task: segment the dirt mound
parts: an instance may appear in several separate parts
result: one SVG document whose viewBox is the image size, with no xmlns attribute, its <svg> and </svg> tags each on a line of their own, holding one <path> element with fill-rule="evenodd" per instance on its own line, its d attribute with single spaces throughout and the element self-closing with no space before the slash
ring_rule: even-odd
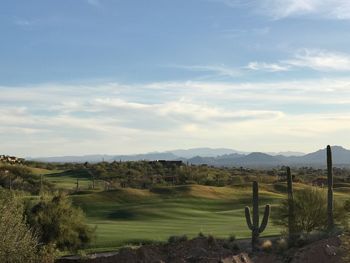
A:
<svg viewBox="0 0 350 263">
<path fill-rule="evenodd" d="M 75 262 L 98 263 L 115 263 L 124 262 L 133 263 L 160 262 L 173 263 L 194 262 L 213 263 L 217 263 L 221 260 L 227 260 L 225 262 L 250 263 L 250 261 L 233 261 L 233 256 L 235 256 L 240 253 L 234 242 L 229 242 L 222 240 L 217 240 L 211 237 L 208 238 L 204 237 L 199 237 L 188 241 L 175 242 L 162 245 L 147 245 L 143 246 L 138 249 L 125 248 L 120 250 L 117 254 L 106 257 L 99 257 L 81 260 L 74 258 L 62 258 L 56 262 L 59 263 L 70 263 Z M 249 256 L 245 255 L 245 256 L 248 260 Z M 227 261 L 231 257 L 232 261 Z"/>
<path fill-rule="evenodd" d="M 304 247 L 295 253 L 291 262 L 292 263 L 300 263 L 305 262 L 316 263 L 340 263 L 344 262 L 342 258 L 340 246 L 341 246 L 341 241 L 339 237 L 333 237 L 327 239 L 318 241 L 308 245 Z"/>
<path fill-rule="evenodd" d="M 245 254 L 246 246 L 246 241 L 237 241 L 217 240 L 211 236 L 207 237 L 200 237 L 190 240 L 180 240 L 165 244 L 151 245 L 146 245 L 137 249 L 123 248 L 119 252 L 102 254 L 82 260 L 76 257 L 60 258 L 56 263 L 77 263 L 81 262 L 90 263 L 122 263 L 126 262 L 131 263 L 183 263 L 187 262 L 218 263 L 280 263 L 284 262 L 299 263 L 344 263 L 347 261 L 342 259 L 342 250 L 341 248 L 342 242 L 340 237 L 333 237 L 317 241 L 298 249 L 296 248 L 290 249 L 282 253 L 276 253 L 272 251 L 268 253 L 264 252 L 255 253 L 252 255 Z"/>
</svg>

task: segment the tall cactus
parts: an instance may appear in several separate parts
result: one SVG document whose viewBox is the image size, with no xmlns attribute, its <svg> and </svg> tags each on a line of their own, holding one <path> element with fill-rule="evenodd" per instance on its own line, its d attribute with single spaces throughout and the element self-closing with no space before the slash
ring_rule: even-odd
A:
<svg viewBox="0 0 350 263">
<path fill-rule="evenodd" d="M 327 149 L 327 169 L 328 189 L 328 200 L 327 204 L 328 226 L 328 230 L 330 231 L 334 228 L 333 209 L 333 176 L 332 157 L 332 153 L 331 148 L 328 144 Z"/>
<path fill-rule="evenodd" d="M 293 183 L 292 178 L 291 171 L 290 167 L 287 167 L 287 182 L 288 202 L 288 224 L 289 238 L 289 242 L 292 243 L 294 242 L 295 234 L 296 236 L 295 229 L 295 215 L 294 206 L 293 187 Z"/>
<path fill-rule="evenodd" d="M 246 220 L 248 227 L 252 232 L 252 250 L 255 251 L 257 250 L 259 241 L 259 236 L 265 229 L 268 223 L 269 216 L 270 212 L 270 205 L 266 205 L 265 208 L 263 219 L 259 228 L 259 205 L 258 184 L 255 180 L 253 183 L 253 196 L 252 200 L 253 204 L 253 218 L 252 216 L 253 223 L 251 220 L 251 215 L 249 207 L 245 207 L 245 214 Z"/>
</svg>

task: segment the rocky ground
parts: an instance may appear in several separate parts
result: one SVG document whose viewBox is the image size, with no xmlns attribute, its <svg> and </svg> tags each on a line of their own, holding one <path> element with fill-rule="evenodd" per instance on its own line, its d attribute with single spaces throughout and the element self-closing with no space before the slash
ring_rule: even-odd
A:
<svg viewBox="0 0 350 263">
<path fill-rule="evenodd" d="M 155 245 L 146 245 L 137 249 L 127 248 L 123 248 L 118 252 L 93 255 L 83 260 L 73 257 L 60 258 L 56 263 L 76 263 L 80 262 L 93 263 L 157 263 L 177 263 L 192 262 L 215 263 L 221 262 L 224 263 L 280 263 L 284 262 L 297 263 L 344 263 L 349 262 L 346 258 L 346 251 L 349 245 L 342 236 L 337 236 L 313 242 L 300 248 L 284 249 L 282 245 L 277 245 L 278 241 L 276 240 L 264 247 L 264 251 L 253 254 L 249 252 L 249 242 L 245 241 L 239 241 L 217 240 L 212 237 L 200 237 L 190 240 L 175 240 L 171 243 Z"/>
</svg>

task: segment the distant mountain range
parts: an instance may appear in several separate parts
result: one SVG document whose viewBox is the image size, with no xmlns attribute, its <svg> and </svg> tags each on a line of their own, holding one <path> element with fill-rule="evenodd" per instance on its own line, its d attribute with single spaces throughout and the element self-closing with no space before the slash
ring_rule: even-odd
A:
<svg viewBox="0 0 350 263">
<path fill-rule="evenodd" d="M 131 155 L 97 155 L 75 156 L 50 157 L 36 158 L 27 158 L 33 160 L 47 162 L 75 162 L 79 163 L 84 162 L 95 162 L 106 161 L 110 162 L 115 161 L 127 161 L 150 160 L 181 160 L 193 164 L 204 164 L 216 166 L 239 167 L 261 168 L 283 166 L 281 165 L 298 166 L 303 166 L 324 167 L 326 164 L 326 150 L 322 149 L 312 153 L 306 154 L 295 152 L 267 153 L 257 152 L 249 153 L 223 148 L 214 149 L 210 148 L 197 148 L 185 150 L 177 150 L 165 152 L 159 152 Z M 350 167 L 350 151 L 340 146 L 332 146 L 333 158 L 334 165 Z"/>
</svg>

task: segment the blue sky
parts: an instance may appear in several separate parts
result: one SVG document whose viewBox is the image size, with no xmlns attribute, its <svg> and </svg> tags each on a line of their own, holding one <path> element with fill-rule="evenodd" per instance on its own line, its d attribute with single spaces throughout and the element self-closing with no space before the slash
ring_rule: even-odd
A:
<svg viewBox="0 0 350 263">
<path fill-rule="evenodd" d="M 0 111 L 2 150 L 6 153 L 27 156 L 104 153 L 132 153 L 196 147 L 225 147 L 248 151 L 311 151 L 332 143 L 350 148 L 348 137 L 350 129 L 350 2 L 342 0 L 126 0 L 25 1 L 3 0 L 0 11 Z"/>
</svg>

